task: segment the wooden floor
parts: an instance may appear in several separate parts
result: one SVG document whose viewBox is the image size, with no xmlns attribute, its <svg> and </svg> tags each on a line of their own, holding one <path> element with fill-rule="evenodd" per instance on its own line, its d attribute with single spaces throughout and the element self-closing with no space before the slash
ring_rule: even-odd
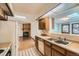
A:
<svg viewBox="0 0 79 59">
<path fill-rule="evenodd" d="M 33 39 L 31 38 L 27 38 L 29 39 L 25 38 L 27 39 L 20 38 L 20 39 L 19 43 L 20 41 L 19 49 L 19 54 L 17 55 L 22 56 L 41 56 L 41 55 L 37 49 L 35 47 L 35 43 Z"/>
<path fill-rule="evenodd" d="M 19 54 L 17 55 L 22 56 L 42 56 L 39 52 L 35 47 L 33 47 L 28 49 L 20 51 L 19 50 Z"/>
<path fill-rule="evenodd" d="M 35 46 L 34 40 L 31 38 L 24 38 L 26 39 L 20 38 L 20 40 L 19 51 L 26 50 L 27 49 Z"/>
</svg>

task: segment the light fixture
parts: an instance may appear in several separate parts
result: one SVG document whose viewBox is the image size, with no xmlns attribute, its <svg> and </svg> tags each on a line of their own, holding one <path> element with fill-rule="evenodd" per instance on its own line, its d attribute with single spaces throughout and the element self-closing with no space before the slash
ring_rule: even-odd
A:
<svg viewBox="0 0 79 59">
<path fill-rule="evenodd" d="M 70 18 L 68 17 L 65 17 L 61 18 L 61 20 L 66 21 Z"/>
<path fill-rule="evenodd" d="M 21 18 L 26 19 L 26 17 L 25 16 L 15 15 L 14 18 Z"/>
</svg>

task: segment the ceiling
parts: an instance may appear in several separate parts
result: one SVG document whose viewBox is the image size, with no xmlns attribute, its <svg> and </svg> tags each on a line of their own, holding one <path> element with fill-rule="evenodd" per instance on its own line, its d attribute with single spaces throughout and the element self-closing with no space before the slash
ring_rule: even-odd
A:
<svg viewBox="0 0 79 59">
<path fill-rule="evenodd" d="M 45 15 L 43 16 L 47 16 L 54 17 L 54 19 L 55 19 L 57 23 L 64 23 L 72 21 L 76 21 L 77 18 L 79 18 L 78 13 L 79 15 L 79 3 L 63 3 L 61 4 L 54 9 L 49 12 Z M 64 19 L 64 17 L 68 17 L 69 19 L 66 21 L 60 19 Z M 70 14 L 71 17 L 69 17 Z M 73 16 L 73 14 L 74 14 L 74 15 Z"/>
<path fill-rule="evenodd" d="M 25 17 L 27 18 L 23 20 L 24 19 L 18 19 L 18 21 L 24 21 L 22 22 L 32 21 L 36 19 L 40 16 L 44 14 L 50 10 L 50 9 L 54 8 L 59 4 L 55 3 L 12 3 L 12 5 L 11 3 L 14 15 L 26 16 Z"/>
<path fill-rule="evenodd" d="M 12 10 L 14 14 L 16 16 L 16 15 L 19 15 L 19 16 L 24 16 L 24 17 L 27 17 L 24 19 L 23 18 L 16 18 L 16 21 L 23 22 L 23 23 L 25 22 L 26 23 L 26 22 L 32 22 L 35 21 L 35 19 L 36 19 L 42 15 L 44 15 L 44 16 L 50 16 L 50 17 L 54 17 L 57 20 L 58 23 L 63 23 L 64 21 L 61 21 L 60 19 L 74 13 L 79 13 L 79 3 L 61 3 L 60 5 L 59 3 L 12 3 L 11 5 L 12 5 Z M 49 12 L 48 12 L 49 11 Z M 46 14 L 45 13 L 46 13 Z M 44 14 L 45 14 L 45 15 Z"/>
</svg>

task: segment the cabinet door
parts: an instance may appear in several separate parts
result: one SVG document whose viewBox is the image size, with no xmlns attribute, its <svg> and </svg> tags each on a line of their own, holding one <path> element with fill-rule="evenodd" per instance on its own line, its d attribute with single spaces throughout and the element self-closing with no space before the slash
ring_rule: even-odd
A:
<svg viewBox="0 0 79 59">
<path fill-rule="evenodd" d="M 62 54 L 57 51 L 53 49 L 52 50 L 52 56 L 63 56 L 63 54 Z"/>
<path fill-rule="evenodd" d="M 52 45 L 52 49 L 53 49 L 59 52 L 64 55 L 65 55 L 66 50 L 65 49 L 60 47 L 56 45 Z"/>
<path fill-rule="evenodd" d="M 54 53 L 53 56 L 62 56 L 64 55 L 58 52 L 59 51 L 54 50 L 53 53 Z"/>
<path fill-rule="evenodd" d="M 44 30 L 49 30 L 49 19 L 50 18 L 47 17 L 39 19 L 39 29 Z"/>
<path fill-rule="evenodd" d="M 67 51 L 67 54 L 65 55 L 70 56 L 79 56 L 79 55 L 70 51 Z"/>
<path fill-rule="evenodd" d="M 38 48 L 40 52 L 44 55 L 44 45 L 43 41 L 38 40 Z"/>
<path fill-rule="evenodd" d="M 39 29 L 43 29 L 41 30 L 46 29 L 46 26 L 45 19 L 43 18 L 39 20 Z"/>
<path fill-rule="evenodd" d="M 45 42 L 44 48 L 45 56 L 51 56 L 51 44 L 47 42 Z"/>
<path fill-rule="evenodd" d="M 35 46 L 38 50 L 38 38 L 39 37 L 35 36 Z"/>
</svg>

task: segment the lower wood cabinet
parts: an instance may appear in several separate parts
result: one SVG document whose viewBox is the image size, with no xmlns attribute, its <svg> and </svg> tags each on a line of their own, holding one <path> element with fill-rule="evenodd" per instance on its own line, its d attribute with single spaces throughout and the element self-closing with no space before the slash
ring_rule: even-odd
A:
<svg viewBox="0 0 79 59">
<path fill-rule="evenodd" d="M 66 54 L 68 56 L 79 56 L 79 55 L 73 52 L 69 51 L 67 51 Z"/>
<path fill-rule="evenodd" d="M 52 56 L 63 56 L 63 54 L 62 54 L 56 50 L 54 49 L 52 49 Z"/>
<path fill-rule="evenodd" d="M 64 48 L 57 45 L 51 43 L 41 38 L 36 36 L 35 39 L 35 45 L 36 47 L 42 55 L 47 56 L 79 56 L 79 54 L 77 54 Z"/>
<path fill-rule="evenodd" d="M 35 46 L 38 50 L 38 38 L 39 37 L 35 36 Z"/>
<path fill-rule="evenodd" d="M 66 50 L 58 46 L 53 44 L 52 47 L 52 55 L 55 56 L 65 56 Z"/>
<path fill-rule="evenodd" d="M 44 50 L 45 56 L 51 56 L 52 51 L 51 48 L 51 44 L 49 42 L 45 41 L 44 46 Z"/>
<path fill-rule="evenodd" d="M 44 55 L 44 42 L 40 40 L 38 40 L 38 48 L 40 52 Z"/>
</svg>

